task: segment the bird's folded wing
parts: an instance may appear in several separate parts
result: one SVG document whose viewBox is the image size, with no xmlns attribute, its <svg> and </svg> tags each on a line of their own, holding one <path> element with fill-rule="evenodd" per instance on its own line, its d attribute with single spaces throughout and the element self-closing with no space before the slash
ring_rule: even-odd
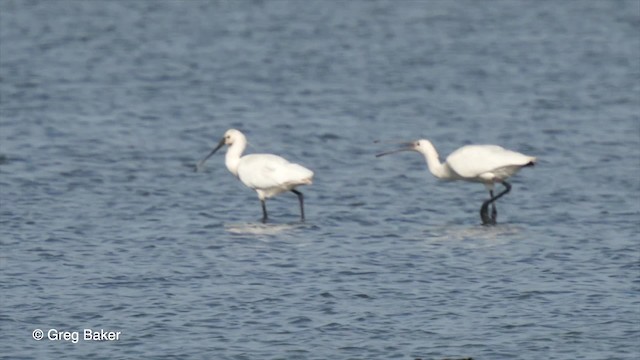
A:
<svg viewBox="0 0 640 360">
<path fill-rule="evenodd" d="M 239 168 L 239 177 L 247 186 L 258 189 L 265 189 L 285 186 L 311 183 L 313 172 L 298 164 L 290 163 L 285 159 L 276 155 L 266 154 L 256 154 L 254 155 L 247 155 Z"/>
<path fill-rule="evenodd" d="M 459 175 L 466 178 L 471 178 L 476 177 L 484 173 L 491 172 L 504 167 L 513 166 L 523 166 L 532 161 L 531 157 L 504 148 L 496 145 L 469 145 L 460 148 L 447 157 L 447 163 L 450 168 Z"/>
</svg>

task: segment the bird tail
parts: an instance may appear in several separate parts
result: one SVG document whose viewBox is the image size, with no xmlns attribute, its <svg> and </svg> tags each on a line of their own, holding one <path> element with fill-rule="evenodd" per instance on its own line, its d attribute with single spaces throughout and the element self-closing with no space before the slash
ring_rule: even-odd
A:
<svg viewBox="0 0 640 360">
<path fill-rule="evenodd" d="M 301 185 L 305 185 L 312 184 L 312 180 L 314 175 L 313 171 L 310 170 L 298 164 L 292 163 L 288 165 L 290 170 L 297 174 L 295 182 Z"/>
</svg>

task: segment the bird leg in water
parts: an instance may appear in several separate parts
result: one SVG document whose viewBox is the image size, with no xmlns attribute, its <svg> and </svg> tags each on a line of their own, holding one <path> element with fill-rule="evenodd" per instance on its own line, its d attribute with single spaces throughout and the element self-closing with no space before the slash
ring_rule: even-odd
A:
<svg viewBox="0 0 640 360">
<path fill-rule="evenodd" d="M 301 221 L 303 221 L 305 220 L 304 211 L 304 205 L 303 195 L 301 192 L 294 189 L 291 190 L 291 191 L 296 194 L 299 200 L 300 207 Z"/>
<path fill-rule="evenodd" d="M 263 213 L 262 223 L 266 223 L 268 218 L 267 213 L 265 200 L 261 200 L 260 199 Z"/>
<path fill-rule="evenodd" d="M 507 181 L 502 181 L 502 183 L 505 187 L 504 191 L 495 196 L 491 196 L 490 199 L 485 201 L 482 206 L 480 211 L 480 215 L 482 220 L 482 225 L 495 225 L 497 217 L 497 212 L 493 203 L 501 197 L 506 194 L 511 190 L 511 186 Z M 493 204 L 491 217 L 489 216 L 488 205 Z"/>
<path fill-rule="evenodd" d="M 490 202 L 494 197 L 493 190 L 489 190 L 490 195 L 490 199 L 484 202 L 480 210 L 480 214 L 482 222 L 482 225 L 495 225 L 497 218 L 497 211 L 495 206 L 495 202 Z M 488 205 L 491 204 L 492 208 L 491 217 L 489 213 Z"/>
<path fill-rule="evenodd" d="M 480 215 L 482 220 L 482 224 L 485 225 L 495 225 L 497 222 L 497 211 L 495 201 L 490 203 L 491 205 L 491 214 L 489 214 L 489 211 L 488 206 L 482 206 L 480 211 Z M 494 195 L 493 190 L 489 190 L 490 195 L 490 199 L 494 199 Z"/>
<path fill-rule="evenodd" d="M 491 213 L 492 224 L 496 224 L 497 218 L 497 211 L 495 203 L 495 201 L 491 203 L 492 210 Z M 494 197 L 493 190 L 491 190 L 490 193 L 490 197 L 492 198 Z"/>
<path fill-rule="evenodd" d="M 480 214 L 482 222 L 482 225 L 495 225 L 495 223 L 491 218 L 488 213 L 488 202 L 489 200 L 485 201 L 487 202 L 484 202 L 480 210 Z"/>
</svg>

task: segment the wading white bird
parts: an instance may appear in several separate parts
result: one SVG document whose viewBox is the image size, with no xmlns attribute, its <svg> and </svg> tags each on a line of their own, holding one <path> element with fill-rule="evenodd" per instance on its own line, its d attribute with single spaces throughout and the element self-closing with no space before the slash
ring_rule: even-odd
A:
<svg viewBox="0 0 640 360">
<path fill-rule="evenodd" d="M 280 193 L 290 191 L 296 194 L 299 200 L 301 221 L 305 220 L 303 194 L 294 188 L 298 186 L 311 184 L 314 173 L 310 170 L 298 164 L 292 163 L 279 156 L 270 154 L 251 154 L 242 156 L 247 144 L 247 140 L 243 133 L 235 129 L 230 129 L 225 132 L 224 136 L 212 151 L 196 165 L 196 172 L 202 167 L 206 160 L 210 157 L 225 144 L 229 146 L 225 158 L 225 164 L 228 170 L 246 186 L 256 191 L 261 203 L 263 214 L 263 223 L 268 219 L 265 200 Z"/>
<path fill-rule="evenodd" d="M 461 147 L 449 155 L 444 163 L 440 162 L 438 153 L 430 140 L 422 139 L 414 142 L 406 143 L 405 147 L 375 155 L 378 157 L 402 151 L 417 151 L 425 157 L 429 170 L 436 178 L 444 180 L 461 180 L 465 181 L 483 183 L 490 194 L 490 198 L 482 203 L 480 214 L 483 225 L 496 225 L 497 211 L 494 202 L 510 191 L 512 186 L 505 180 L 518 172 L 523 167 L 532 166 L 536 163 L 536 158 L 512 151 L 496 145 L 469 145 Z M 494 196 L 493 191 L 495 183 L 501 183 L 505 188 L 502 192 Z M 492 211 L 490 215 L 488 207 L 491 203 Z"/>
</svg>

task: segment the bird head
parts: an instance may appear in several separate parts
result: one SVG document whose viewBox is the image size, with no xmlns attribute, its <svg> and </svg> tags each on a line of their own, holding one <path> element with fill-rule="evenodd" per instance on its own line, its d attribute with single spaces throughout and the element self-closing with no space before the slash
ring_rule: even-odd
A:
<svg viewBox="0 0 640 360">
<path fill-rule="evenodd" d="M 243 133 L 238 130 L 234 129 L 230 129 L 225 132 L 223 137 L 212 151 L 196 165 L 195 170 L 197 172 L 211 156 L 215 154 L 222 146 L 226 145 L 230 146 L 238 142 L 246 142 L 246 138 Z"/>
<path fill-rule="evenodd" d="M 225 132 L 223 139 L 220 142 L 229 146 L 235 143 L 235 142 L 242 141 L 242 140 L 246 141 L 244 134 L 238 130 L 234 129 L 230 129 Z"/>
</svg>

